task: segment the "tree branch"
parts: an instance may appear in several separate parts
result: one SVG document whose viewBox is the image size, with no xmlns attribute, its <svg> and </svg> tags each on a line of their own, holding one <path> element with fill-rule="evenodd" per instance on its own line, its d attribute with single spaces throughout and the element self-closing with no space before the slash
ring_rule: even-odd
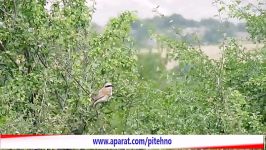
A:
<svg viewBox="0 0 266 150">
<path fill-rule="evenodd" d="M 17 17 L 17 13 L 16 0 L 13 0 L 14 5 L 14 9 L 15 19 Z"/>
<path fill-rule="evenodd" d="M 84 92 L 89 95 L 91 94 L 80 84 L 80 83 L 74 76 L 65 69 L 63 70 L 66 71 L 68 74 L 69 75 L 74 79 L 75 83 L 79 85 Z M 38 53 L 37 54 L 37 55 L 42 64 L 45 68 L 48 68 L 48 65 L 46 64 L 45 63 L 42 59 Z M 60 72 L 61 75 L 64 79 L 65 81 L 65 76 Z"/>
</svg>

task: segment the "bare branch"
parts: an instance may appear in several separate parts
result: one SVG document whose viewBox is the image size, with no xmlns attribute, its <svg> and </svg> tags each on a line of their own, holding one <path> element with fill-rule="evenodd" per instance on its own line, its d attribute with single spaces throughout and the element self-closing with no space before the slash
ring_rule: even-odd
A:
<svg viewBox="0 0 266 150">
<path fill-rule="evenodd" d="M 5 11 L 4 9 L 0 8 L 1 11 L 5 14 L 12 17 L 13 18 L 14 18 L 11 14 Z"/>
<path fill-rule="evenodd" d="M 14 9 L 15 19 L 17 17 L 17 13 L 16 0 L 13 0 L 14 5 Z"/>
</svg>

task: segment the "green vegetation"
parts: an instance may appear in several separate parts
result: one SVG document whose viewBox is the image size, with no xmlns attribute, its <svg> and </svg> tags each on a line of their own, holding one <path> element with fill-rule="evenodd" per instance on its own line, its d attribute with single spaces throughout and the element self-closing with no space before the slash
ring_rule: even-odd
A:
<svg viewBox="0 0 266 150">
<path fill-rule="evenodd" d="M 133 23 L 136 17 L 132 12 L 124 12 L 118 17 L 113 19 L 106 25 L 102 34 L 95 32 L 91 28 L 91 16 L 93 9 L 87 7 L 84 0 L 67 0 L 54 2 L 50 11 L 45 10 L 46 1 L 0 1 L 0 124 L 0 133 L 34 133 L 67 134 L 248 134 L 261 134 L 266 132 L 266 47 L 253 52 L 247 52 L 233 39 L 229 38 L 224 40 L 221 44 L 223 55 L 220 60 L 209 59 L 200 49 L 193 46 L 182 38 L 173 39 L 160 33 L 153 35 L 160 47 L 168 50 L 167 57 L 163 59 L 157 54 L 138 54 L 131 34 Z M 255 15 L 238 10 L 233 3 L 222 7 L 232 9 L 232 16 L 246 20 L 249 33 L 254 40 L 265 45 L 265 9 Z M 108 102 L 98 105 L 96 109 L 90 107 L 91 101 L 90 95 L 100 88 L 106 82 L 112 82 L 114 86 L 112 99 Z M 165 64 L 170 58 L 179 62 L 179 67 L 169 71 L 165 70 Z"/>
</svg>

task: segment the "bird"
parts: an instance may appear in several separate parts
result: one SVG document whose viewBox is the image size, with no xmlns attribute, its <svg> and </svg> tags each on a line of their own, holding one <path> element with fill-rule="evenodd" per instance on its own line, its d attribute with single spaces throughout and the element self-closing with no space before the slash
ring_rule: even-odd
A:
<svg viewBox="0 0 266 150">
<path fill-rule="evenodd" d="M 94 108 L 98 103 L 99 103 L 108 101 L 112 95 L 112 89 L 113 85 L 112 84 L 108 82 L 109 83 L 105 83 L 104 87 L 103 87 L 99 90 L 97 95 L 96 96 L 92 96 L 93 104 L 92 104 Z"/>
</svg>

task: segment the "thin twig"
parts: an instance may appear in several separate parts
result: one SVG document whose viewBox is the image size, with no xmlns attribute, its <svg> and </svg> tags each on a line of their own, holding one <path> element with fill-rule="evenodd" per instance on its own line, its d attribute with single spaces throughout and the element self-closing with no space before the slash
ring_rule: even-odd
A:
<svg viewBox="0 0 266 150">
<path fill-rule="evenodd" d="M 14 5 L 14 9 L 15 19 L 17 17 L 17 13 L 16 0 L 13 0 Z"/>
<path fill-rule="evenodd" d="M 48 68 L 44 61 L 43 60 L 38 53 L 39 52 L 36 53 L 42 65 L 46 68 Z"/>
<path fill-rule="evenodd" d="M 80 83 L 74 76 L 65 69 L 63 68 L 68 74 L 69 75 L 74 79 L 74 80 L 81 88 L 86 94 L 90 95 L 90 94 Z M 44 67 L 47 68 L 48 68 L 48 67 L 41 58 L 39 54 L 37 54 L 39 59 Z M 65 80 L 65 76 L 61 73 L 60 73 L 63 77 Z"/>
<path fill-rule="evenodd" d="M 63 101 L 65 100 L 59 95 L 57 90 L 54 91 L 54 92 L 58 100 L 58 102 L 62 111 L 64 108 L 62 102 Z M 59 100 L 60 98 L 61 100 L 62 101 Z"/>
<path fill-rule="evenodd" d="M 13 15 L 5 11 L 4 9 L 0 8 L 1 11 L 5 14 L 13 18 L 14 19 L 15 19 Z"/>
<path fill-rule="evenodd" d="M 225 42 L 226 38 L 224 33 L 224 38 L 222 44 L 222 55 L 220 63 L 219 70 L 217 77 L 217 94 L 219 97 L 222 103 L 223 107 L 224 111 L 225 109 L 225 101 L 223 87 L 223 72 L 225 59 L 224 56 L 225 46 Z M 222 16 L 221 12 L 219 10 L 218 14 L 220 23 L 221 24 L 223 23 Z M 219 115 L 220 115 L 219 120 L 221 122 L 221 126 L 225 125 L 224 124 L 224 123 L 222 119 L 221 114 L 219 113 L 222 113 L 218 111 Z M 225 132 L 223 127 L 220 127 L 221 131 L 222 132 L 224 133 Z M 221 26 L 219 26 L 220 31 L 222 31 L 221 28 Z M 218 7 L 217 4 L 216 7 Z M 220 125 L 218 124 L 217 124 L 218 126 Z"/>
</svg>

